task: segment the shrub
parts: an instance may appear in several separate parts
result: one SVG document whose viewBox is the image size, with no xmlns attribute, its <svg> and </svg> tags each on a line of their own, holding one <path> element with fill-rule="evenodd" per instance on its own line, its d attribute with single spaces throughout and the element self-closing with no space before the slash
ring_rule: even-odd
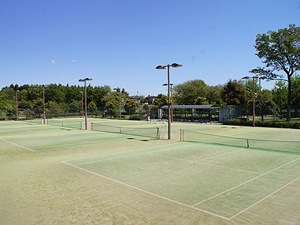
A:
<svg viewBox="0 0 300 225">
<path fill-rule="evenodd" d="M 134 114 L 130 116 L 129 119 L 130 120 L 140 120 L 141 119 L 139 114 Z"/>
<path fill-rule="evenodd" d="M 264 127 L 272 127 L 285 128 L 289 128 L 300 129 L 300 122 L 290 122 L 284 121 L 286 122 L 267 121 L 256 121 L 255 124 L 255 126 Z M 253 122 L 239 119 L 229 119 L 231 120 L 227 120 L 222 124 L 227 125 L 237 125 L 248 126 L 252 126 L 253 124 Z"/>
</svg>

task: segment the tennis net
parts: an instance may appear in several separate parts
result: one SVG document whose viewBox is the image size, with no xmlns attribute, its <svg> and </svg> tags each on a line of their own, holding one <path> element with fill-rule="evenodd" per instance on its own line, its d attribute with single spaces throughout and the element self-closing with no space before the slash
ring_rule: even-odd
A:
<svg viewBox="0 0 300 225">
<path fill-rule="evenodd" d="M 245 138 L 225 136 L 205 133 L 203 132 L 180 129 L 180 141 L 184 141 L 199 142 L 208 144 L 212 144 L 228 146 L 248 148 L 257 149 L 288 152 L 291 153 L 300 154 L 300 141 L 276 140 L 269 140 L 257 139 Z"/>
<path fill-rule="evenodd" d="M 106 132 L 111 133 L 116 133 L 133 135 L 138 136 L 148 137 L 156 139 L 160 139 L 160 135 L 159 128 L 155 127 L 150 127 L 152 128 L 146 127 L 148 128 L 134 127 L 123 127 L 107 125 L 96 123 L 91 123 L 91 130 L 96 131 Z"/>
<path fill-rule="evenodd" d="M 55 119 L 47 119 L 47 125 L 58 126 L 69 128 L 80 129 L 82 129 L 82 121 L 65 120 Z"/>
</svg>

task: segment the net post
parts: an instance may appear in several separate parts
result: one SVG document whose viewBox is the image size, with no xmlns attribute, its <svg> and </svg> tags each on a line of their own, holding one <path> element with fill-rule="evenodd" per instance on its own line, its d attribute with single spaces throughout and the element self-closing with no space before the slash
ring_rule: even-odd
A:
<svg viewBox="0 0 300 225">
<path fill-rule="evenodd" d="M 122 133 L 121 126 L 119 129 L 121 134 Z"/>
<path fill-rule="evenodd" d="M 180 129 L 180 141 L 184 141 L 184 129 Z"/>
<path fill-rule="evenodd" d="M 247 139 L 247 148 L 249 148 L 249 139 Z"/>
<path fill-rule="evenodd" d="M 93 130 L 93 121 L 91 124 L 91 130 Z M 82 120 L 81 122 L 81 128 L 82 126 Z"/>
<path fill-rule="evenodd" d="M 160 139 L 159 130 L 158 126 L 157 128 L 156 139 Z"/>
<path fill-rule="evenodd" d="M 182 141 L 182 129 L 180 129 L 180 141 Z"/>
</svg>

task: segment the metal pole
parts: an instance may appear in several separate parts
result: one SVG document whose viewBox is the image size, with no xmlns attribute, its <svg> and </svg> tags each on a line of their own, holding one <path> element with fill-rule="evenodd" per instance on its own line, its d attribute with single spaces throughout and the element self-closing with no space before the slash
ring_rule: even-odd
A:
<svg viewBox="0 0 300 225">
<path fill-rule="evenodd" d="M 81 92 L 82 96 L 82 118 L 84 118 L 84 112 L 83 99 L 83 92 Z"/>
<path fill-rule="evenodd" d="M 253 127 L 255 127 L 255 86 L 254 81 L 255 77 L 253 77 Z"/>
<path fill-rule="evenodd" d="M 121 121 L 121 89 L 119 89 L 119 118 Z"/>
<path fill-rule="evenodd" d="M 17 95 L 18 89 L 16 92 L 16 120 L 18 120 L 18 104 Z"/>
<path fill-rule="evenodd" d="M 171 139 L 171 119 L 170 104 L 171 106 L 170 99 L 170 66 L 169 64 L 167 65 L 168 69 L 168 139 Z"/>
<path fill-rule="evenodd" d="M 171 124 L 173 121 L 173 99 L 172 94 L 173 88 L 173 84 L 170 84 L 171 88 Z"/>
<path fill-rule="evenodd" d="M 16 120 L 18 120 L 18 106 L 17 93 L 19 91 L 16 91 Z"/>
<path fill-rule="evenodd" d="M 46 120 L 45 107 L 45 85 L 43 85 L 43 113 L 44 125 Z"/>
<path fill-rule="evenodd" d="M 84 80 L 85 84 L 85 130 L 87 130 L 87 101 L 86 86 L 86 79 Z"/>
</svg>

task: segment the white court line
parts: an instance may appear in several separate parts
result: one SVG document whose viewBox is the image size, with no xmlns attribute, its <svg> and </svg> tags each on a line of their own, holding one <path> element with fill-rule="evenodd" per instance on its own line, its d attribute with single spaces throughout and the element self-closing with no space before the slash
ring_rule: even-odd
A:
<svg viewBox="0 0 300 225">
<path fill-rule="evenodd" d="M 22 148 L 33 152 L 37 152 L 36 151 L 21 145 L 15 143 L 4 139 L 2 138 L 0 138 L 0 140 L 2 140 L 11 144 Z"/>
<path fill-rule="evenodd" d="M 213 196 L 198 203 L 193 205 L 194 207 L 208 201 L 224 194 L 231 191 L 248 183 L 252 182 L 252 181 L 257 179 L 268 174 L 273 172 L 283 167 L 293 163 L 299 160 L 300 158 L 300 157 L 287 163 L 280 166 L 269 171 L 258 176 L 253 178 L 238 185 L 229 189 L 218 194 Z"/>
<path fill-rule="evenodd" d="M 64 163 L 68 165 L 84 171 L 90 173 L 94 175 L 99 176 L 106 179 L 117 183 L 134 189 L 151 195 L 162 199 L 167 200 L 174 203 L 199 211 L 221 218 L 226 220 L 230 220 L 230 218 L 225 217 L 208 211 L 194 207 L 195 206 L 188 205 L 166 197 L 150 192 L 134 186 L 124 183 L 118 180 L 113 179 L 109 177 L 96 173 L 86 169 L 80 167 L 69 163 L 68 162 L 62 161 L 62 163 Z"/>
<path fill-rule="evenodd" d="M 92 160 L 94 158 L 104 157 L 116 155 L 124 153 L 140 152 L 141 153 L 127 156 L 122 156 L 117 158 L 109 159 L 102 159 L 94 161 L 92 161 L 84 163 L 80 163 L 77 165 L 82 165 L 92 163 L 105 161 L 117 159 L 129 157 L 146 154 L 148 154 L 149 153 L 142 152 L 140 151 L 147 150 L 154 148 L 154 149 L 160 147 L 169 147 L 165 149 L 153 150 L 153 152 L 161 151 L 166 150 L 182 147 L 183 146 L 172 147 L 170 146 L 177 145 L 179 144 L 177 143 L 174 144 L 172 144 L 160 146 L 155 146 L 144 148 L 142 148 L 130 151 L 122 151 L 109 154 L 101 155 L 94 156 L 81 158 L 77 159 L 68 160 L 69 162 L 76 161 L 84 159 L 90 159 Z"/>
<path fill-rule="evenodd" d="M 288 186 L 293 183 L 300 179 L 300 177 L 299 177 L 295 179 L 282 187 L 268 195 L 262 199 L 248 207 L 240 212 L 236 214 L 229 219 L 231 219 L 239 215 L 253 207 L 266 199 L 280 191 Z"/>
</svg>

